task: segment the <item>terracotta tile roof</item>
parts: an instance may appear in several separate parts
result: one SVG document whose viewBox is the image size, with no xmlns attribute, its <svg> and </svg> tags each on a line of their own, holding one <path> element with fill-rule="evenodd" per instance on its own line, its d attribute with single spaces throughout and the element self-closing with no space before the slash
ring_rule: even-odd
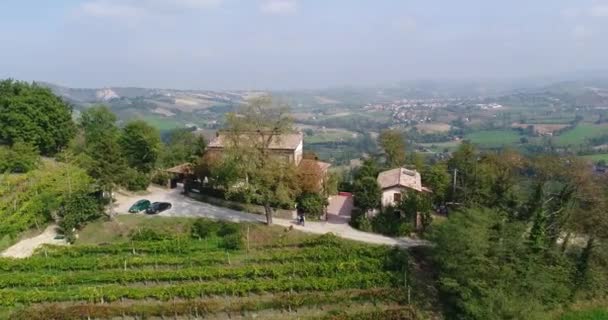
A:
<svg viewBox="0 0 608 320">
<path fill-rule="evenodd" d="M 188 163 L 184 163 L 184 164 L 179 165 L 172 168 L 166 169 L 165 171 L 170 173 L 179 174 L 191 174 L 192 172 L 192 164 Z"/>
<path fill-rule="evenodd" d="M 299 165 L 301 167 L 311 166 L 314 164 L 315 164 L 320 167 L 320 171 L 324 173 L 328 171 L 329 167 L 331 167 L 331 164 L 329 163 L 324 162 L 316 160 L 308 159 L 302 159 Z"/>
<path fill-rule="evenodd" d="M 270 149 L 291 150 L 296 150 L 300 144 L 303 140 L 303 134 L 300 132 L 296 133 L 291 133 L 281 134 L 274 137 L 271 142 L 269 147 Z M 219 149 L 224 148 L 230 143 L 228 137 L 226 133 L 220 131 L 213 140 L 209 143 L 208 148 L 215 148 Z M 242 133 L 243 138 L 246 138 L 248 134 L 246 133 Z M 251 133 L 252 136 L 257 133 Z"/>
<path fill-rule="evenodd" d="M 421 174 L 414 170 L 410 170 L 403 168 L 397 168 L 382 172 L 378 176 L 377 181 L 381 188 L 385 189 L 393 187 L 398 186 L 409 188 L 418 191 L 424 191 L 421 182 Z"/>
</svg>

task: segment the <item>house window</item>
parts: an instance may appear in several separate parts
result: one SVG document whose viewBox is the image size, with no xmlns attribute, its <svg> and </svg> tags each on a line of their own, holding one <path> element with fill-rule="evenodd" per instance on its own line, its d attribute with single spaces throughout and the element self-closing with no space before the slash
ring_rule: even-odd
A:
<svg viewBox="0 0 608 320">
<path fill-rule="evenodd" d="M 402 196 L 402 194 L 400 193 L 395 193 L 394 196 L 394 202 L 397 203 L 401 202 Z"/>
</svg>

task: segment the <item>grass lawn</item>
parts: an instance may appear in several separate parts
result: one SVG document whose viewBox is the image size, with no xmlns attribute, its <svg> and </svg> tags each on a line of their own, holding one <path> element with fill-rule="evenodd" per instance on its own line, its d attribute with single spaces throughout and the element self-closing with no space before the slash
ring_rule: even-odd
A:
<svg viewBox="0 0 608 320">
<path fill-rule="evenodd" d="M 171 234 L 178 236 L 189 237 L 192 224 L 197 220 L 195 218 L 149 216 L 142 214 L 131 214 L 129 215 L 120 215 L 112 221 L 103 219 L 87 224 L 85 228 L 79 232 L 79 236 L 76 245 L 92 245 L 104 243 L 120 243 L 130 241 L 130 236 L 139 230 L 150 229 L 163 233 Z M 243 224 L 245 229 L 249 226 L 249 234 L 252 246 L 265 246 L 279 239 L 282 243 L 292 243 L 301 241 L 315 237 L 309 234 L 293 230 L 288 233 L 285 232 L 285 228 L 277 226 L 269 228 L 261 224 Z"/>
<path fill-rule="evenodd" d="M 587 139 L 600 136 L 608 133 L 608 126 L 583 123 L 578 125 L 573 129 L 569 130 L 554 138 L 555 144 L 562 146 L 583 144 Z"/>
<path fill-rule="evenodd" d="M 491 148 L 517 144 L 521 137 L 516 131 L 510 130 L 485 130 L 471 133 L 466 135 L 465 138 L 473 143 L 483 147 Z"/>
</svg>

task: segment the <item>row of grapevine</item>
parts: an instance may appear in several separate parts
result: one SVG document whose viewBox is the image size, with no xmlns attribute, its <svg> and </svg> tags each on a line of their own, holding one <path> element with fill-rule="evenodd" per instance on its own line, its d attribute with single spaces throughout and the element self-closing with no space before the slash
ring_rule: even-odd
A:
<svg viewBox="0 0 608 320">
<path fill-rule="evenodd" d="M 386 301 L 396 301 L 405 294 L 394 289 L 369 289 L 367 290 L 345 290 L 330 292 L 285 293 L 267 297 L 244 298 L 236 302 L 224 303 L 219 299 L 204 299 L 182 300 L 162 302 L 135 302 L 131 301 L 127 304 L 116 303 L 112 304 L 90 304 L 62 305 L 52 304 L 27 308 L 16 314 L 15 320 L 40 320 L 55 319 L 76 320 L 84 317 L 93 318 L 109 318 L 131 316 L 142 318 L 190 315 L 196 317 L 202 317 L 219 312 L 239 314 L 270 309 L 275 310 L 295 310 L 302 307 L 313 306 L 331 305 L 371 301 L 375 303 Z"/>
<path fill-rule="evenodd" d="M 139 282 L 194 281 L 213 281 L 221 279 L 239 279 L 276 278 L 289 275 L 296 277 L 321 276 L 339 276 L 343 273 L 364 272 L 373 272 L 382 268 L 381 262 L 363 260 L 324 262 L 314 262 L 289 264 L 244 265 L 236 267 L 228 267 L 224 266 L 210 267 L 183 268 L 176 270 L 167 269 L 163 270 L 145 269 L 87 271 L 79 272 L 45 273 L 46 272 L 30 273 L 0 274 L 0 288 L 7 288 L 22 287 L 28 290 L 41 287 L 54 287 L 70 285 L 110 284 L 117 283 L 125 284 Z"/>
<path fill-rule="evenodd" d="M 354 288 L 362 289 L 380 287 L 388 287 L 395 282 L 393 273 L 377 272 L 366 274 L 354 273 L 337 277 L 304 277 L 300 278 L 288 276 L 284 276 L 271 279 L 237 280 L 194 283 L 181 283 L 173 285 L 153 286 L 131 286 L 113 285 L 89 287 L 76 287 L 58 288 L 54 290 L 47 289 L 25 290 L 6 289 L 0 290 L 0 304 L 7 306 L 12 306 L 18 303 L 30 304 L 34 303 L 68 301 L 108 302 L 124 298 L 138 300 L 150 298 L 161 300 L 176 298 L 192 299 L 210 295 L 222 295 L 241 296 L 252 293 L 269 293 L 293 291 L 297 292 L 310 291 L 323 291 L 330 292 L 343 289 Z"/>
</svg>

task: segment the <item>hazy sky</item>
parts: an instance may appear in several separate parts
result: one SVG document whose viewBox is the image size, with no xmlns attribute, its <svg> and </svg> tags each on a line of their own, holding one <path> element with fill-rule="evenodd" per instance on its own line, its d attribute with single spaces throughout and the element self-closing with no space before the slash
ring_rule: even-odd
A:
<svg viewBox="0 0 608 320">
<path fill-rule="evenodd" d="M 319 88 L 329 86 L 378 84 L 402 80 L 447 78 L 452 79 L 484 77 L 497 78 L 544 75 L 570 71 L 608 69 L 608 0 L 260 0 L 0 0 L 0 76 L 26 80 L 43 80 L 75 87 L 128 86 L 215 89 L 221 88 L 260 89 L 293 88 Z"/>
</svg>

